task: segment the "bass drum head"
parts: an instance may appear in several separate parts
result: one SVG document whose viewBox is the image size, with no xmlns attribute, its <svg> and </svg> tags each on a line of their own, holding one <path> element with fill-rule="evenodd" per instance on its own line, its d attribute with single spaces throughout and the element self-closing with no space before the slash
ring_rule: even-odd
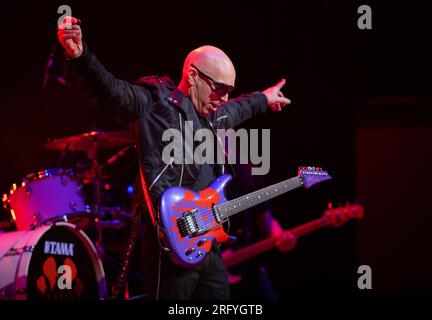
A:
<svg viewBox="0 0 432 320">
<path fill-rule="evenodd" d="M 93 245 L 87 236 L 74 225 L 67 223 L 58 223 L 51 226 L 44 226 L 23 235 L 28 239 L 20 241 L 19 248 L 13 248 L 21 251 L 17 270 L 1 270 L 0 272 L 12 272 L 17 275 L 15 279 L 16 299 L 43 300 L 94 300 L 106 298 L 106 287 L 105 276 L 102 264 Z"/>
</svg>

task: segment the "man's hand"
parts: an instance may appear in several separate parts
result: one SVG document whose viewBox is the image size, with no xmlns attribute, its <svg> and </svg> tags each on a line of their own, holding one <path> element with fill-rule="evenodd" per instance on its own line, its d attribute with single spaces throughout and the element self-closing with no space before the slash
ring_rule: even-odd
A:
<svg viewBox="0 0 432 320">
<path fill-rule="evenodd" d="M 81 55 L 83 51 L 82 34 L 81 29 L 77 24 L 79 20 L 73 17 L 67 16 L 58 27 L 58 38 L 60 42 L 66 51 L 66 56 L 70 58 L 77 58 Z"/>
<path fill-rule="evenodd" d="M 290 99 L 285 98 L 283 94 L 280 90 L 284 85 L 286 81 L 283 78 L 281 81 L 274 86 L 267 89 L 262 92 L 267 98 L 268 102 L 268 106 L 274 111 L 281 111 L 282 107 L 283 107 L 291 103 Z"/>
<path fill-rule="evenodd" d="M 273 219 L 272 221 L 271 232 L 271 236 L 274 238 L 276 246 L 280 252 L 285 253 L 286 253 L 292 250 L 296 246 L 297 242 L 297 237 L 291 232 L 285 232 L 277 221 Z"/>
</svg>

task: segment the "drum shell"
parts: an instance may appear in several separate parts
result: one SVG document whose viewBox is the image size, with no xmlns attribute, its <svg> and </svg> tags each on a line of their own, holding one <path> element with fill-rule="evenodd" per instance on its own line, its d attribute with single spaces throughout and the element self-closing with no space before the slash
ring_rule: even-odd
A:
<svg viewBox="0 0 432 320">
<path fill-rule="evenodd" d="M 58 233 L 66 231 L 76 237 L 76 242 L 81 243 L 91 263 L 94 273 L 98 293 L 95 299 L 102 299 L 106 298 L 107 292 L 105 275 L 102 263 L 98 256 L 95 248 L 90 240 L 84 232 L 71 223 L 60 222 L 50 225 L 44 225 L 33 230 L 9 232 L 0 234 L 0 299 L 10 299 L 10 300 L 31 298 L 28 293 L 29 286 L 34 286 L 34 283 L 29 283 L 30 268 L 32 265 L 32 259 L 34 259 L 34 251 L 45 245 L 41 241 L 54 230 Z M 90 270 L 78 270 L 78 276 Z M 78 266 L 80 261 L 75 261 Z M 50 254 L 45 256 L 49 258 Z"/>
<path fill-rule="evenodd" d="M 65 173 L 60 174 L 56 173 L 38 178 L 34 178 L 30 181 L 23 181 L 18 187 L 12 188 L 8 198 L 8 204 L 14 218 L 16 226 L 18 230 L 27 230 L 41 223 L 63 217 L 66 222 L 68 216 L 78 213 L 86 212 L 87 208 L 84 201 L 79 183 Z"/>
</svg>

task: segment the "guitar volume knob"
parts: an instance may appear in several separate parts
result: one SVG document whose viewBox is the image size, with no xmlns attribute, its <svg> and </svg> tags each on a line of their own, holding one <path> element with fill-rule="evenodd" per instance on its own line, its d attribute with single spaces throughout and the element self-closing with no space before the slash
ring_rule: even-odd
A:
<svg viewBox="0 0 432 320">
<path fill-rule="evenodd" d="M 204 244 L 208 241 L 206 240 L 208 239 L 204 238 L 200 240 L 199 240 L 197 244 L 199 246 L 205 245 Z"/>
<path fill-rule="evenodd" d="M 194 252 L 195 252 L 196 249 L 193 247 L 194 248 L 189 248 L 185 250 L 185 255 L 188 256 Z"/>
</svg>

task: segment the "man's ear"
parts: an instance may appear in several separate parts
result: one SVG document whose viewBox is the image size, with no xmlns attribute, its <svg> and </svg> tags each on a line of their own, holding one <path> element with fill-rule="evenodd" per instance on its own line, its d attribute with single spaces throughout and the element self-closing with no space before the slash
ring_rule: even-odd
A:
<svg viewBox="0 0 432 320">
<path fill-rule="evenodd" d="M 196 70 L 194 68 L 190 67 L 189 66 L 189 70 L 187 72 L 187 79 L 189 86 L 193 86 L 196 85 L 197 80 L 198 76 L 198 74 Z"/>
</svg>

